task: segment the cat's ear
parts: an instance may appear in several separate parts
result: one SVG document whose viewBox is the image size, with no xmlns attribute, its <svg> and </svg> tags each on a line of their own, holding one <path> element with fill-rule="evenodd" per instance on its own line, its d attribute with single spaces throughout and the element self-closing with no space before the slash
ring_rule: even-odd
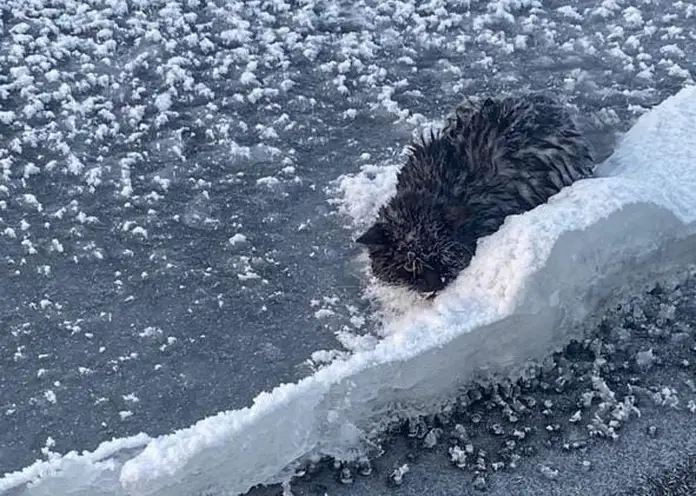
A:
<svg viewBox="0 0 696 496">
<path fill-rule="evenodd" d="M 386 231 L 384 227 L 381 223 L 374 223 L 366 232 L 356 239 L 356 243 L 357 243 L 369 246 L 373 246 L 384 245 L 388 244 L 388 239 Z"/>
</svg>

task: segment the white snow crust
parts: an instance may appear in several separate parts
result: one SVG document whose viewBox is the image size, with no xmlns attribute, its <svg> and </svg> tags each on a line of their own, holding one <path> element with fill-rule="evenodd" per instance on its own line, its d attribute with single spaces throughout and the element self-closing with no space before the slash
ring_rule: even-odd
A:
<svg viewBox="0 0 696 496">
<path fill-rule="evenodd" d="M 153 439 L 144 435 L 104 443 L 93 453 L 57 455 L 0 479 L 0 495 L 146 495 L 239 494 L 256 484 L 283 480 L 283 470 L 309 454 L 326 454 L 348 459 L 365 448 L 363 436 L 391 414 L 430 408 L 481 373 L 516 374 L 525 360 L 541 358 L 565 344 L 600 313 L 604 301 L 658 275 L 679 270 L 696 254 L 696 95 L 696 87 L 687 87 L 643 116 L 625 136 L 613 155 L 600 166 L 597 178 L 580 181 L 530 212 L 509 218 L 498 232 L 482 240 L 471 264 L 450 287 L 430 303 L 411 306 L 405 314 L 387 321 L 381 339 L 372 348 L 336 361 L 297 383 L 281 385 L 258 395 L 250 407 L 205 418 L 189 428 Z M 374 194 L 385 200 L 392 190 L 394 168 L 387 168 L 373 181 L 359 175 L 346 181 L 346 202 L 353 198 L 349 185 L 361 185 L 360 204 L 346 204 L 346 211 L 352 214 L 356 232 L 374 215 Z"/>
</svg>

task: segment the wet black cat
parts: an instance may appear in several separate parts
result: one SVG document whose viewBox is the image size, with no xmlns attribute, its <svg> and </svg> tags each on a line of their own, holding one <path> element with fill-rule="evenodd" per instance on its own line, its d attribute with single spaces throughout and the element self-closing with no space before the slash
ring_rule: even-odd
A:
<svg viewBox="0 0 696 496">
<path fill-rule="evenodd" d="M 468 266 L 475 253 L 477 240 L 496 231 L 508 216 L 532 209 L 575 181 L 592 175 L 594 160 L 591 146 L 580 133 L 567 110 L 551 97 L 536 94 L 523 97 L 470 101 L 460 104 L 448 118 L 443 130 L 411 143 L 407 162 L 399 172 L 396 193 L 380 210 L 377 221 L 355 241 L 368 247 L 373 275 L 386 283 L 405 286 L 421 292 L 440 291 Z"/>
</svg>

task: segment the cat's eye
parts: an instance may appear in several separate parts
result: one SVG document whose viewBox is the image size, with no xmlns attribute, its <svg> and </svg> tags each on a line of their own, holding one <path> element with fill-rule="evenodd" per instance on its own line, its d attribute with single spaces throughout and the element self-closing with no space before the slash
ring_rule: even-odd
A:
<svg viewBox="0 0 696 496">
<path fill-rule="evenodd" d="M 411 273 L 415 273 L 416 271 L 416 256 L 414 252 L 410 251 L 406 254 L 407 261 L 404 264 L 404 268 L 407 272 Z"/>
</svg>

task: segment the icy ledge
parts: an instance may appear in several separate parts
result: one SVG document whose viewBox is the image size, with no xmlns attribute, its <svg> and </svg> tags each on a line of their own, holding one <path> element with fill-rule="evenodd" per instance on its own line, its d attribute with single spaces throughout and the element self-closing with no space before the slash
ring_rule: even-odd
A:
<svg viewBox="0 0 696 496">
<path fill-rule="evenodd" d="M 360 444 L 361 431 L 371 427 L 396 405 L 427 404 L 447 394 L 482 370 L 511 372 L 528 358 L 541 358 L 573 337 L 580 325 L 595 317 L 604 300 L 659 274 L 678 270 L 696 257 L 696 103 L 696 87 L 688 87 L 642 116 L 600 170 L 601 177 L 577 183 L 532 212 L 508 220 L 499 232 L 482 241 L 476 258 L 460 278 L 428 307 L 420 307 L 388 324 L 384 338 L 373 350 L 354 354 L 346 361 L 334 363 L 298 383 L 282 385 L 258 396 L 251 407 L 206 418 L 189 428 L 154 439 L 143 436 L 103 443 L 94 453 L 71 454 L 38 463 L 0 479 L 0 495 L 150 495 L 241 494 L 257 483 L 279 481 L 283 468 L 311 452 L 344 455 Z"/>
</svg>

